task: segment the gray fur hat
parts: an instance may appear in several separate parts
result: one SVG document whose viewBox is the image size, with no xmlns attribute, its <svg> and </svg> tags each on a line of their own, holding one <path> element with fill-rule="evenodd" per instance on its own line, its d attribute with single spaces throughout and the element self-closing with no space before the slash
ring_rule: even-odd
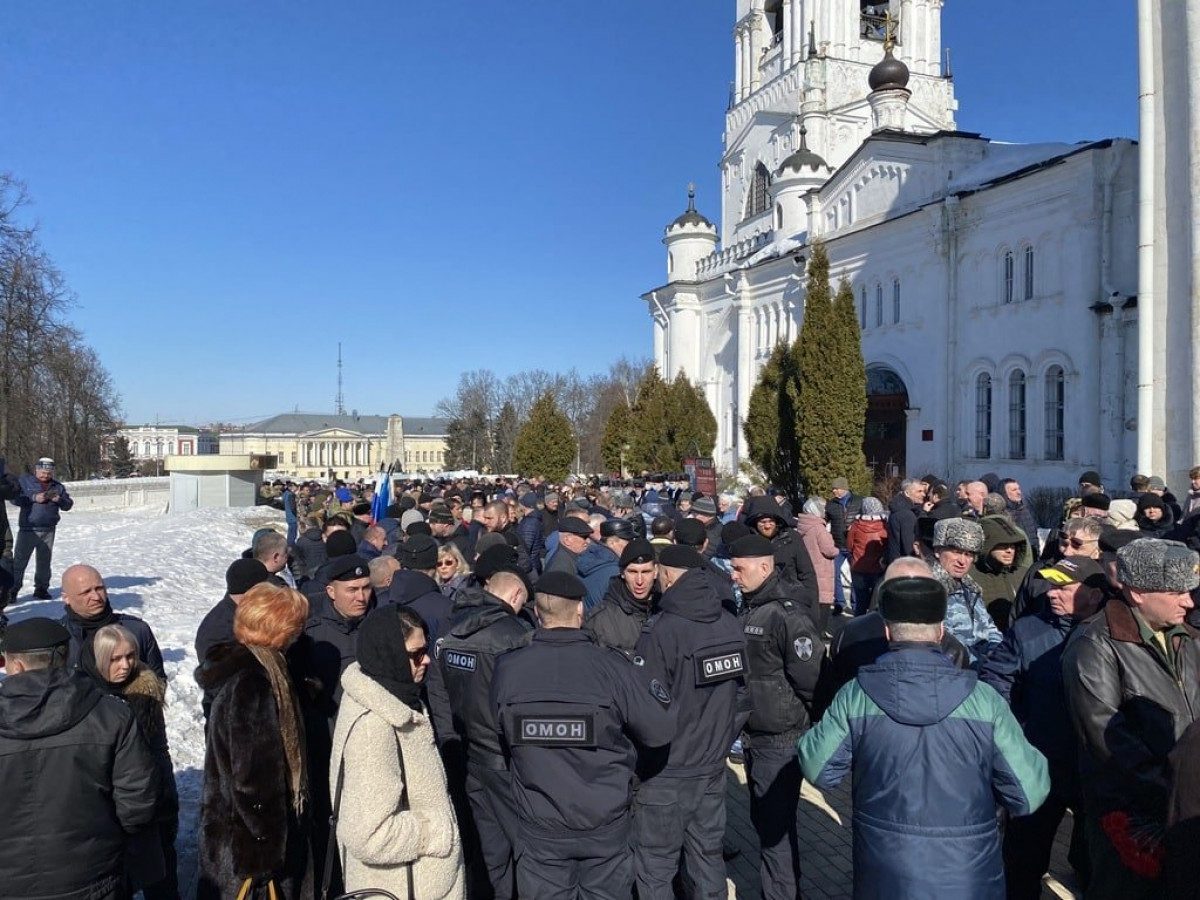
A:
<svg viewBox="0 0 1200 900">
<path fill-rule="evenodd" d="M 935 523 L 933 545 L 934 549 L 947 548 L 953 548 L 977 554 L 983 551 L 984 535 L 983 530 L 978 522 L 961 518 L 947 518 Z"/>
<path fill-rule="evenodd" d="M 1118 579 L 1126 586 L 1137 591 L 1183 593 L 1193 591 L 1200 583 L 1200 555 L 1181 542 L 1158 539 L 1145 538 L 1133 541 L 1117 551 L 1118 566 L 1117 573 Z"/>
</svg>

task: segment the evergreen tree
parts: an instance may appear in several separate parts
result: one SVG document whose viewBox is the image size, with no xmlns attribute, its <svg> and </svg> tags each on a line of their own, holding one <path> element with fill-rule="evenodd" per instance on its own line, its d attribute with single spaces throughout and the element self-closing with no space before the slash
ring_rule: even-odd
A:
<svg viewBox="0 0 1200 900">
<path fill-rule="evenodd" d="M 489 427 L 486 419 L 482 413 L 477 411 L 468 411 L 463 417 L 451 419 L 447 429 L 446 468 L 451 469 L 472 469 L 484 471 L 490 468 L 492 453 Z"/>
<path fill-rule="evenodd" d="M 776 345 L 764 367 L 752 392 L 743 428 L 751 460 L 766 476 L 770 482 L 784 492 L 796 505 L 800 498 L 798 424 L 797 398 L 799 393 L 798 374 L 798 343 L 788 345 L 781 343 Z"/>
<path fill-rule="evenodd" d="M 564 480 L 569 473 L 576 454 L 576 445 L 569 421 L 559 408 L 552 394 L 547 391 L 533 406 L 529 418 L 517 434 L 513 452 L 513 466 L 517 473 L 527 476 L 540 475 L 553 482 Z"/>
<path fill-rule="evenodd" d="M 717 423 L 700 388 L 687 379 L 681 369 L 667 390 L 667 426 L 671 455 L 665 468 L 675 471 L 682 471 L 684 459 L 692 456 L 711 457 L 716 439 Z"/>
<path fill-rule="evenodd" d="M 622 401 L 614 406 L 606 421 L 601 442 L 601 458 L 606 471 L 624 474 L 623 467 L 629 462 L 625 458 L 626 448 L 629 444 L 633 421 L 632 410 Z"/>
<path fill-rule="evenodd" d="M 124 436 L 119 436 L 114 439 L 111 460 L 115 477 L 122 478 L 128 477 L 136 469 L 136 462 L 133 457 L 128 441 Z"/>
<path fill-rule="evenodd" d="M 830 296 L 828 255 L 823 243 L 815 242 L 809 266 L 804 316 L 798 353 L 799 409 L 798 428 L 800 481 L 806 493 L 827 496 L 833 479 L 842 475 L 861 486 L 864 473 L 862 443 L 865 408 L 865 376 L 857 337 L 852 343 Z M 842 303 L 853 314 L 853 297 L 844 281 L 838 295 L 848 297 L 848 304 Z"/>
<path fill-rule="evenodd" d="M 513 454 L 516 438 L 519 431 L 519 423 L 514 405 L 510 402 L 506 402 L 502 407 L 495 421 L 492 440 L 494 465 L 496 473 L 513 473 Z"/>
<path fill-rule="evenodd" d="M 833 304 L 837 338 L 833 348 L 831 363 L 841 374 L 838 397 L 838 402 L 843 412 L 839 422 L 837 455 L 844 461 L 845 473 L 853 491 L 861 496 L 869 495 L 873 488 L 873 475 L 867 466 L 864 453 L 865 423 L 867 406 L 866 370 L 861 348 L 861 333 L 853 290 L 849 282 L 842 278 Z"/>
<path fill-rule="evenodd" d="M 632 412 L 629 439 L 630 450 L 626 455 L 626 464 L 634 473 L 663 471 L 670 467 L 665 461 L 670 455 L 670 441 L 667 426 L 668 386 L 655 367 L 651 367 L 639 383 Z"/>
</svg>

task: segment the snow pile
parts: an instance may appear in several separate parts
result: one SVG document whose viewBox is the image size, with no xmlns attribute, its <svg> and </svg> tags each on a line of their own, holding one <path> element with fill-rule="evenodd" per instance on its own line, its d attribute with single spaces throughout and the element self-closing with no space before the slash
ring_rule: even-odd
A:
<svg viewBox="0 0 1200 900">
<path fill-rule="evenodd" d="M 224 571 L 248 546 L 254 530 L 269 523 L 282 522 L 282 514 L 265 506 L 248 509 L 204 509 L 165 517 L 157 508 L 68 512 L 56 532 L 50 601 L 25 600 L 6 611 L 13 622 L 36 615 L 58 619 L 62 614 L 59 587 L 61 572 L 72 563 L 88 563 L 104 575 L 113 609 L 140 617 L 150 624 L 162 649 L 168 680 L 166 720 L 181 804 L 179 839 L 180 883 L 185 896 L 192 895 L 195 880 L 198 808 L 204 756 L 204 739 L 199 690 L 192 676 L 197 663 L 194 647 L 195 631 L 201 619 L 224 594 Z M 32 563 L 26 578 L 26 592 L 32 588 Z"/>
</svg>

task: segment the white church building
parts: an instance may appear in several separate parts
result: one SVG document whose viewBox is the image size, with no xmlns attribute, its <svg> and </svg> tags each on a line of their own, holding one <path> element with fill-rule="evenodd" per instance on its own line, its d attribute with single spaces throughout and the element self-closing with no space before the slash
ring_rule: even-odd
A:
<svg viewBox="0 0 1200 900">
<path fill-rule="evenodd" d="M 1081 470 L 1096 469 L 1114 486 L 1134 471 L 1137 458 L 1138 147 L 1128 138 L 1075 144 L 1012 145 L 956 130 L 954 80 L 941 61 L 941 0 L 737 0 L 734 88 L 725 122 L 719 229 L 693 203 L 666 228 L 667 282 L 643 295 L 653 321 L 654 360 L 667 378 L 681 370 L 701 386 L 718 421 L 716 464 L 732 472 L 747 455 L 741 424 L 760 369 L 775 343 L 794 339 L 802 323 L 809 244 L 819 238 L 828 248 L 833 285 L 848 278 L 857 299 L 868 382 L 867 459 L 881 473 L 964 477 L 993 471 L 1032 486 L 1073 485 Z"/>
</svg>

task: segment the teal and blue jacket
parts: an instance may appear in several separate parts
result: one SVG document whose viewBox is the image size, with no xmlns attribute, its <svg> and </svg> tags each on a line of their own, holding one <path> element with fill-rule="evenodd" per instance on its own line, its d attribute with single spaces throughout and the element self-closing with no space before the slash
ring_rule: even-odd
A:
<svg viewBox="0 0 1200 900">
<path fill-rule="evenodd" d="M 1004 900 L 1005 884 L 996 815 L 997 801 L 1018 817 L 1035 811 L 1050 790 L 1046 759 L 1027 740 L 1004 700 L 972 671 L 959 669 L 932 645 L 895 643 L 892 649 L 842 687 L 819 724 L 798 740 L 798 753 L 805 778 L 822 790 L 836 786 L 849 771 L 853 773 L 854 891 L 855 898 L 938 898 L 942 900 Z"/>
</svg>

